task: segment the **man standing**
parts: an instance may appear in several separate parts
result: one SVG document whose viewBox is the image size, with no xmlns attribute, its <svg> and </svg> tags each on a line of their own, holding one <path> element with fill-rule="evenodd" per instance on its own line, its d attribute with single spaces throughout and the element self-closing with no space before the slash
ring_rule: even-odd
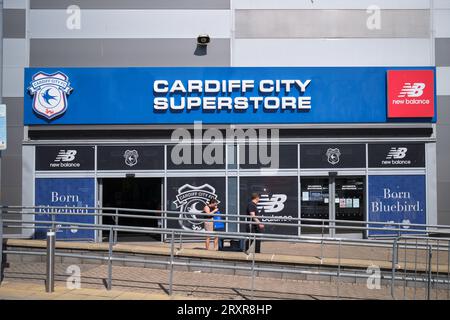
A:
<svg viewBox="0 0 450 320">
<path fill-rule="evenodd" d="M 257 217 L 259 213 L 257 206 L 261 196 L 257 193 L 252 193 L 251 200 L 248 205 L 246 211 L 247 217 L 246 222 L 253 222 L 253 224 L 247 223 L 247 233 L 257 233 L 261 232 L 264 228 L 264 226 L 261 222 Z M 246 246 L 246 251 L 248 255 L 251 252 L 260 253 L 260 240 L 256 240 L 254 244 L 252 240 L 249 240 Z"/>
</svg>

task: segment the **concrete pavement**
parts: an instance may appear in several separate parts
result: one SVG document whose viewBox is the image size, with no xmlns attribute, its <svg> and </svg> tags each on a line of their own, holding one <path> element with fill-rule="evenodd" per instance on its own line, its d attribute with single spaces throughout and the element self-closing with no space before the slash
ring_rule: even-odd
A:
<svg viewBox="0 0 450 320">
<path fill-rule="evenodd" d="M 70 264 L 56 264 L 56 292 L 51 294 L 45 294 L 45 263 L 15 263 L 5 270 L 5 279 L 0 289 L 0 299 L 215 299 L 234 300 L 265 299 L 288 299 L 311 300 L 334 299 L 392 299 L 389 286 L 382 286 L 377 289 L 369 289 L 365 283 L 346 283 L 344 279 L 335 282 L 268 278 L 256 277 L 252 291 L 251 277 L 242 275 L 229 275 L 199 272 L 175 271 L 173 279 L 174 297 L 168 297 L 168 286 L 169 270 L 134 267 L 113 266 L 113 282 L 111 291 L 105 290 L 105 280 L 107 273 L 107 265 L 80 265 L 81 273 L 81 289 L 67 289 L 66 284 L 70 275 L 67 271 Z M 426 295 L 425 288 L 415 288 L 398 285 L 395 290 L 395 299 L 425 299 Z M 432 299 L 449 299 L 449 290 L 432 289 Z"/>
<path fill-rule="evenodd" d="M 149 293 L 135 292 L 115 289 L 108 291 L 104 289 L 91 288 L 69 289 L 62 284 L 58 283 L 53 293 L 46 293 L 42 284 L 34 282 L 14 281 L 7 280 L 3 282 L 0 288 L 0 299 L 5 300 L 166 300 L 193 299 L 189 297 L 176 295 L 172 296 L 158 293 Z"/>
</svg>

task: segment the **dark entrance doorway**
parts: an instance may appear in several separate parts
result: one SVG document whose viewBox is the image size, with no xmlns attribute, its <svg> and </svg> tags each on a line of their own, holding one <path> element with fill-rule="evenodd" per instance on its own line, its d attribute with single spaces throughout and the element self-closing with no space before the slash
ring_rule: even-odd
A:
<svg viewBox="0 0 450 320">
<path fill-rule="evenodd" d="M 133 178 L 104 178 L 101 183 L 102 187 L 101 191 L 102 195 L 102 206 L 107 207 L 155 210 L 161 210 L 161 200 L 162 178 Z M 145 219 L 137 217 L 135 218 L 119 218 L 118 225 L 130 226 L 151 227 L 158 228 L 158 219 Z M 155 234 L 152 235 L 127 232 L 118 232 L 118 241 L 143 241 L 160 240 L 160 236 Z M 122 212 L 120 213 L 144 216 L 157 216 L 157 214 L 150 212 Z M 116 224 L 112 216 L 103 216 L 103 223 L 112 225 Z M 109 231 L 103 231 L 103 239 L 108 239 Z M 114 211 L 105 211 L 103 212 L 114 213 Z"/>
</svg>

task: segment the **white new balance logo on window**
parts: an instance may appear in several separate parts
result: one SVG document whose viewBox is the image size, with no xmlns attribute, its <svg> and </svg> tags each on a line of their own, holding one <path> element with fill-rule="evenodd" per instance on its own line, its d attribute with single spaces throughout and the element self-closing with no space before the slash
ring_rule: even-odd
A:
<svg viewBox="0 0 450 320">
<path fill-rule="evenodd" d="M 284 194 L 273 194 L 271 198 L 270 199 L 268 195 L 261 195 L 260 201 L 259 202 L 257 206 L 259 210 L 265 209 L 263 210 L 267 213 L 274 213 L 282 211 L 284 208 L 284 203 L 287 199 L 287 196 Z"/>
<path fill-rule="evenodd" d="M 414 84 L 409 83 L 405 83 L 403 87 L 398 96 L 399 98 L 408 97 L 412 98 L 415 97 L 419 97 L 423 95 L 423 91 L 425 87 L 425 83 L 412 83 Z"/>
<path fill-rule="evenodd" d="M 397 147 L 399 148 L 393 147 L 392 147 L 386 157 L 387 160 L 394 159 L 401 159 L 405 158 L 407 152 L 407 148 L 403 147 Z"/>
<path fill-rule="evenodd" d="M 75 150 L 60 150 L 56 158 L 55 157 L 55 162 L 69 162 L 74 160 L 77 153 L 77 151 Z"/>
</svg>

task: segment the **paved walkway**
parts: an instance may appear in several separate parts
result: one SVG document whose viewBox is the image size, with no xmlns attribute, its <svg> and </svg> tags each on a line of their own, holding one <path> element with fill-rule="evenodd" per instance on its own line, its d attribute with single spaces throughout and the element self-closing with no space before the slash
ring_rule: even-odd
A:
<svg viewBox="0 0 450 320">
<path fill-rule="evenodd" d="M 261 253 L 267 255 L 282 256 L 322 258 L 331 260 L 340 258 L 345 261 L 346 260 L 355 261 L 359 260 L 364 261 L 385 261 L 390 268 L 392 256 L 392 244 L 388 247 L 383 247 L 375 242 L 371 245 L 367 244 L 361 246 L 350 244 L 342 244 L 339 249 L 338 243 L 298 243 L 286 241 L 282 242 L 268 241 L 261 242 Z M 427 264 L 428 252 L 423 248 L 415 248 L 416 240 L 410 240 L 406 243 L 412 247 L 405 250 L 404 246 L 405 242 L 401 242 L 398 248 L 398 255 L 399 263 L 418 264 Z M 449 265 L 450 264 L 447 246 L 450 244 L 446 239 L 439 241 L 429 241 L 433 246 L 432 265 L 440 265 L 439 272 L 450 272 Z M 121 242 L 117 245 L 133 245 L 145 247 L 164 248 L 169 249 L 171 243 L 153 242 Z M 203 243 L 183 243 L 182 248 L 190 250 L 206 251 Z M 420 243 L 425 244 L 427 241 L 421 241 Z M 181 245 L 177 243 L 177 249 Z"/>
<path fill-rule="evenodd" d="M 120 290 L 113 289 L 109 291 L 102 289 L 91 288 L 69 289 L 60 284 L 56 285 L 54 293 L 46 293 L 43 285 L 35 282 L 13 281 L 8 280 L 3 282 L 0 288 L 0 299 L 9 300 L 167 300 L 190 299 L 189 297 L 179 296 L 175 295 L 171 297 L 165 294 L 151 293 L 144 293 Z"/>
<path fill-rule="evenodd" d="M 66 272 L 68 265 L 56 264 L 56 293 L 46 294 L 44 282 L 45 264 L 41 263 L 15 263 L 5 270 L 5 278 L 0 289 L 0 299 L 171 299 L 225 299 L 230 300 L 241 299 L 317 299 L 391 299 L 390 287 L 383 286 L 379 289 L 368 289 L 366 284 L 329 282 L 265 278 L 255 278 L 253 292 L 251 277 L 195 272 L 174 271 L 174 297 L 168 297 L 168 287 L 169 271 L 161 269 L 113 266 L 113 287 L 111 291 L 105 290 L 105 280 L 107 272 L 107 265 L 81 265 L 81 289 L 70 290 L 65 287 L 69 276 Z M 425 289 L 399 286 L 395 291 L 395 298 L 400 299 L 424 299 L 426 295 Z M 432 289 L 432 298 L 449 299 L 449 291 Z"/>
</svg>

